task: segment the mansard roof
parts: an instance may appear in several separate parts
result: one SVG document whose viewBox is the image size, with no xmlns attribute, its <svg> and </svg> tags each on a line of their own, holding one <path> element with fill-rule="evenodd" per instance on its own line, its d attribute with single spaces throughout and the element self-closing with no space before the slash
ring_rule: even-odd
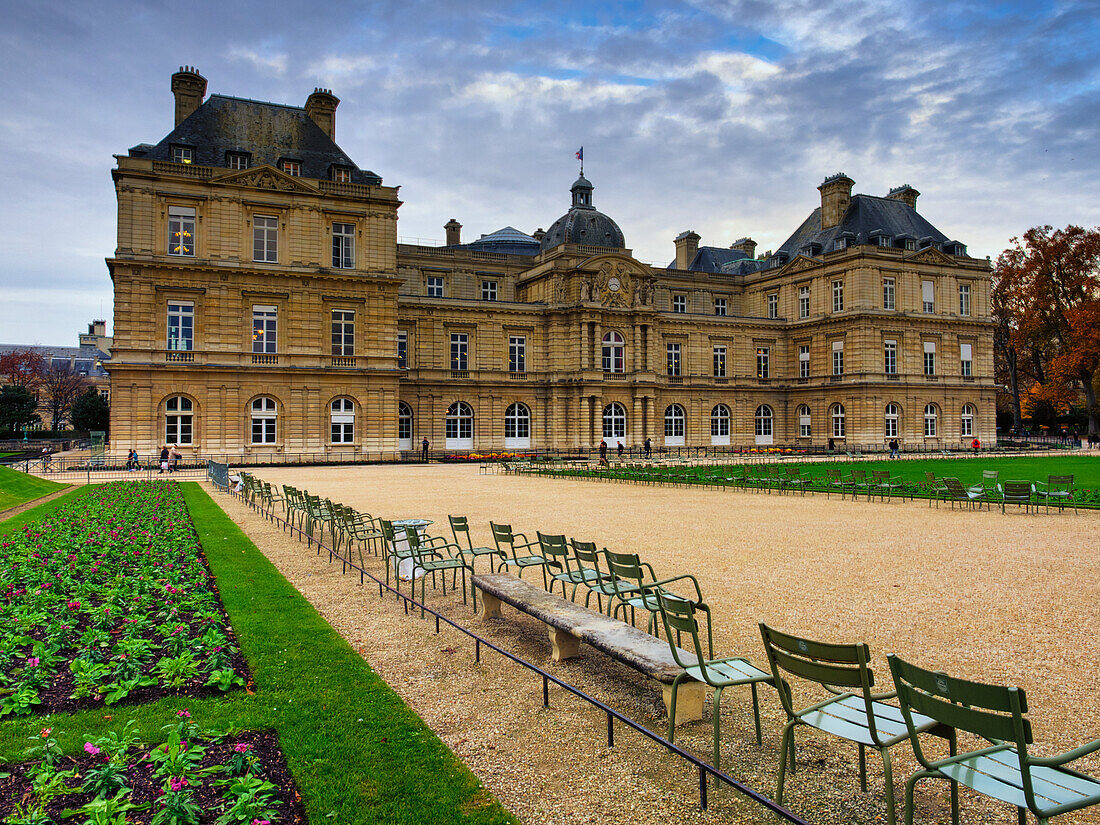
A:
<svg viewBox="0 0 1100 825">
<path fill-rule="evenodd" d="M 539 241 L 532 236 L 522 232 L 511 226 L 507 226 L 461 246 L 465 248 L 482 251 L 532 256 L 538 254 L 540 247 Z"/>
<path fill-rule="evenodd" d="M 252 167 L 268 164 L 278 167 L 279 160 L 286 159 L 300 162 L 302 177 L 329 180 L 333 166 L 350 168 L 352 182 L 381 185 L 381 177 L 370 171 L 360 169 L 306 113 L 304 108 L 214 94 L 210 96 L 157 145 L 140 144 L 129 151 L 131 155 L 171 162 L 173 145 L 193 148 L 195 165 L 222 167 L 227 166 L 226 152 L 248 153 Z"/>
<path fill-rule="evenodd" d="M 838 225 L 825 230 L 821 229 L 821 208 L 816 208 L 793 234 L 776 250 L 776 254 L 785 253 L 788 259 L 795 258 L 807 245 L 816 244 L 822 252 L 831 250 L 833 241 L 842 237 L 850 237 L 853 243 L 869 243 L 872 234 L 882 233 L 892 238 L 908 236 L 915 240 L 930 239 L 934 246 L 941 248 L 948 238 L 910 206 L 901 200 L 862 194 L 852 195 L 846 214 Z"/>
<path fill-rule="evenodd" d="M 687 268 L 687 271 L 709 273 L 730 273 L 739 274 L 755 271 L 762 267 L 763 263 L 750 258 L 743 250 L 719 247 L 701 246 Z M 675 261 L 669 263 L 667 268 L 671 269 L 675 268 Z"/>
<path fill-rule="evenodd" d="M 100 364 L 110 360 L 110 356 L 91 345 L 75 347 L 69 346 L 29 345 L 17 344 L 0 344 L 0 356 L 13 352 L 30 350 L 43 357 L 49 366 L 67 366 L 75 372 L 96 378 L 107 377 L 107 372 Z"/>
</svg>

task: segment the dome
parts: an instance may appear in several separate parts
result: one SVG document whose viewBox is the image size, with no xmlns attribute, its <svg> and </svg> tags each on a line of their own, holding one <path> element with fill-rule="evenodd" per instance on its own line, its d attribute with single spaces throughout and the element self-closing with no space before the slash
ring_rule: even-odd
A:
<svg viewBox="0 0 1100 825">
<path fill-rule="evenodd" d="M 625 247 L 625 240 L 622 232 L 613 219 L 593 208 L 591 194 L 594 187 L 582 174 L 572 186 L 572 206 L 568 212 L 553 223 L 546 232 L 541 242 L 540 251 L 544 251 L 563 244 L 578 244 L 620 249 Z"/>
</svg>

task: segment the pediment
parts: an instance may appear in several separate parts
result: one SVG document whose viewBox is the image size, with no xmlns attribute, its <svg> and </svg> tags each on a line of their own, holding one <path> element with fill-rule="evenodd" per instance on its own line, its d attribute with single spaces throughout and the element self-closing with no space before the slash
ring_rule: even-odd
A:
<svg viewBox="0 0 1100 825">
<path fill-rule="evenodd" d="M 803 271 L 820 266 L 821 262 L 811 257 L 799 254 L 782 268 L 786 273 L 791 274 Z"/>
<path fill-rule="evenodd" d="M 609 265 L 620 274 L 635 275 L 649 275 L 649 268 L 639 262 L 629 255 L 618 253 L 605 253 L 588 258 L 578 264 L 577 269 L 597 271 L 604 269 Z"/>
<path fill-rule="evenodd" d="M 950 256 L 933 247 L 929 247 L 925 249 L 910 255 L 906 256 L 906 260 L 916 262 L 934 264 L 944 266 L 958 266 L 957 262 Z"/>
<path fill-rule="evenodd" d="M 243 170 L 234 170 L 220 177 L 213 179 L 212 183 L 278 191 L 316 194 L 319 190 L 297 177 L 291 176 L 270 165 L 264 165 Z"/>
</svg>

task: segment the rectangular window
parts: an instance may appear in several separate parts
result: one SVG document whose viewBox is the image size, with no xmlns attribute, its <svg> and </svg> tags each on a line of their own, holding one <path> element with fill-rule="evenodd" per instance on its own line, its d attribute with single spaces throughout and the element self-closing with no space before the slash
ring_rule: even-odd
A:
<svg viewBox="0 0 1100 825">
<path fill-rule="evenodd" d="M 768 347 L 758 347 L 756 350 L 756 373 L 758 378 L 767 380 L 770 376 L 770 351 Z"/>
<path fill-rule="evenodd" d="M 404 331 L 399 331 L 397 335 L 397 365 L 399 369 L 408 369 L 408 333 Z"/>
<path fill-rule="evenodd" d="M 896 306 L 895 299 L 895 278 L 883 278 L 883 310 L 895 310 Z"/>
<path fill-rule="evenodd" d="M 462 333 L 452 333 L 450 337 L 450 358 L 451 370 L 456 371 L 463 371 L 468 370 L 468 334 Z"/>
<path fill-rule="evenodd" d="M 687 313 L 687 295 L 674 295 L 672 299 L 672 311 L 676 313 Z"/>
<path fill-rule="evenodd" d="M 802 438 L 811 438 L 811 417 L 808 408 L 804 406 L 800 407 L 799 416 L 799 436 Z"/>
<path fill-rule="evenodd" d="M 182 256 L 195 256 L 195 234 L 196 210 L 192 207 L 169 206 L 169 225 L 168 254 Z"/>
<path fill-rule="evenodd" d="M 725 345 L 717 345 L 713 347 L 713 375 L 717 378 L 727 378 L 726 354 L 727 350 Z"/>
<path fill-rule="evenodd" d="M 844 308 L 844 298 L 843 289 L 844 285 L 842 280 L 837 280 L 832 282 L 833 312 L 841 312 Z"/>
<path fill-rule="evenodd" d="M 890 237 L 886 235 L 879 235 L 876 239 L 876 245 L 880 247 L 891 247 L 891 242 Z"/>
<path fill-rule="evenodd" d="M 354 311 L 346 310 L 332 310 L 332 356 L 354 356 Z"/>
<path fill-rule="evenodd" d="M 427 297 L 440 298 L 444 297 L 444 278 L 440 276 L 428 276 L 426 280 L 427 292 Z"/>
<path fill-rule="evenodd" d="M 810 349 L 809 345 L 799 345 L 799 378 L 810 378 Z"/>
<path fill-rule="evenodd" d="M 893 340 L 884 340 L 884 372 L 888 375 L 897 375 L 897 342 Z"/>
<path fill-rule="evenodd" d="M 779 298 L 778 293 L 771 293 L 767 295 L 767 318 L 774 319 L 778 318 L 778 306 Z"/>
<path fill-rule="evenodd" d="M 227 165 L 230 169 L 237 170 L 242 170 L 249 167 L 249 154 L 240 152 L 229 152 L 227 155 Z"/>
<path fill-rule="evenodd" d="M 931 281 L 922 281 L 922 310 L 926 313 L 934 313 L 934 283 Z"/>
<path fill-rule="evenodd" d="M 674 377 L 682 375 L 681 350 L 681 343 L 667 343 L 667 375 Z"/>
<path fill-rule="evenodd" d="M 836 251 L 844 250 L 847 246 L 847 238 L 838 238 L 833 241 L 833 250 Z"/>
<path fill-rule="evenodd" d="M 258 262 L 277 263 L 278 259 L 278 218 L 269 216 L 254 216 L 253 220 L 254 260 Z"/>
<path fill-rule="evenodd" d="M 174 146 L 172 149 L 172 160 L 176 163 L 191 164 L 194 158 L 193 149 L 189 147 Z"/>
<path fill-rule="evenodd" d="M 962 377 L 972 377 L 972 345 L 968 343 L 960 343 L 961 373 Z"/>
<path fill-rule="evenodd" d="M 483 280 L 481 283 L 481 296 L 483 301 L 496 301 L 498 296 L 498 285 L 496 281 L 488 280 Z"/>
<path fill-rule="evenodd" d="M 301 176 L 301 165 L 299 161 L 285 160 L 282 163 L 282 171 L 290 176 Z"/>
<path fill-rule="evenodd" d="M 349 269 L 354 268 L 354 243 L 355 225 L 348 223 L 332 223 L 332 267 L 337 268 L 344 268 Z"/>
<path fill-rule="evenodd" d="M 832 374 L 835 376 L 840 376 L 844 374 L 844 344 L 841 340 L 832 343 Z"/>
<path fill-rule="evenodd" d="M 959 312 L 960 316 L 968 316 L 971 314 L 970 303 L 970 285 L 963 284 L 959 286 Z"/>
<path fill-rule="evenodd" d="M 714 298 L 714 310 L 716 316 L 727 316 L 727 298 Z"/>
<path fill-rule="evenodd" d="M 526 372 L 526 340 L 524 336 L 510 336 L 509 341 L 509 372 Z"/>
<path fill-rule="evenodd" d="M 190 302 L 169 302 L 167 306 L 167 349 L 171 351 L 192 351 L 194 342 L 194 305 Z"/>
<path fill-rule="evenodd" d="M 276 345 L 277 341 L 277 306 L 253 306 L 252 329 L 252 353 L 277 353 Z"/>
<path fill-rule="evenodd" d="M 799 318 L 802 319 L 808 318 L 810 314 L 810 290 L 809 286 L 803 286 L 799 288 Z"/>
<path fill-rule="evenodd" d="M 936 346 L 935 342 L 924 342 L 923 346 L 924 354 L 924 374 L 927 376 L 932 376 L 936 374 L 935 368 Z"/>
<path fill-rule="evenodd" d="M 350 183 L 351 181 L 351 170 L 346 167 L 336 166 L 332 168 L 331 175 L 333 182 Z"/>
</svg>

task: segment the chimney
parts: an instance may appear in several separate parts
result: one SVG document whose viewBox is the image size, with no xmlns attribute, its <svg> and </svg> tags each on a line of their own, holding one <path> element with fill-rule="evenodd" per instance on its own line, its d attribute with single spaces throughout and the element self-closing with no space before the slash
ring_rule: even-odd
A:
<svg viewBox="0 0 1100 825">
<path fill-rule="evenodd" d="M 746 237 L 737 240 L 732 244 L 730 248 L 744 252 L 749 259 L 754 259 L 757 243 L 750 238 Z"/>
<path fill-rule="evenodd" d="M 315 88 L 314 92 L 308 97 L 305 106 L 305 112 L 328 137 L 335 142 L 335 112 L 340 102 L 329 89 Z"/>
<path fill-rule="evenodd" d="M 532 236 L 534 238 L 541 243 L 542 240 L 545 236 L 545 231 L 542 227 L 538 227 L 535 231 Z"/>
<path fill-rule="evenodd" d="M 89 334 L 102 337 L 105 336 L 105 320 L 100 320 L 96 319 L 89 326 Z"/>
<path fill-rule="evenodd" d="M 908 184 L 903 185 L 892 189 L 888 192 L 887 198 L 901 201 L 907 204 L 911 208 L 915 210 L 916 201 L 920 193 Z"/>
<path fill-rule="evenodd" d="M 461 231 L 462 225 L 456 219 L 452 218 L 444 226 L 446 234 L 446 246 L 455 246 L 461 244 Z"/>
<path fill-rule="evenodd" d="M 207 80 L 192 66 L 181 66 L 178 72 L 173 74 L 171 80 L 171 87 L 175 100 L 175 125 L 177 126 L 197 109 L 202 103 L 207 89 Z"/>
<path fill-rule="evenodd" d="M 843 173 L 839 173 L 829 177 L 818 187 L 821 194 L 821 226 L 823 230 L 839 225 L 843 218 L 851 200 L 851 192 L 854 182 Z"/>
<path fill-rule="evenodd" d="M 688 230 L 678 235 L 675 239 L 676 259 L 675 268 L 679 270 L 687 270 L 697 254 L 700 236 L 692 230 Z"/>
</svg>

